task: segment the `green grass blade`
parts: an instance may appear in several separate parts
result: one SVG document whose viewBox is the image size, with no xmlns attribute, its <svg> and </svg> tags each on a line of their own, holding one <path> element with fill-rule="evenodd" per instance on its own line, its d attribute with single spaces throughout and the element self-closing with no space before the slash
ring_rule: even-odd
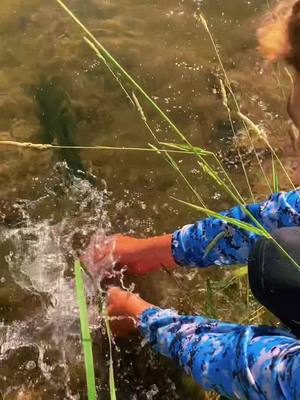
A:
<svg viewBox="0 0 300 400">
<path fill-rule="evenodd" d="M 278 174 L 277 174 L 275 162 L 273 156 L 272 158 L 272 167 L 273 183 L 273 188 L 275 193 L 278 193 L 279 191 L 279 181 Z"/>
<path fill-rule="evenodd" d="M 192 152 L 191 151 L 195 154 L 195 153 L 199 154 L 203 156 L 209 156 L 213 154 L 212 152 L 208 151 L 205 150 L 199 147 L 195 146 L 188 145 L 175 143 L 161 142 L 160 143 L 160 144 L 165 146 L 168 147 L 184 151 L 188 152 Z"/>
<path fill-rule="evenodd" d="M 170 166 L 179 174 L 190 189 L 196 197 L 200 203 L 203 207 L 206 207 L 205 203 L 202 197 L 201 196 L 193 186 L 182 171 L 180 169 L 174 158 L 169 155 L 171 154 L 165 153 L 164 156 L 165 159 Z M 152 145 L 150 145 L 150 146 L 158 151 L 159 151 L 159 149 Z"/>
<path fill-rule="evenodd" d="M 204 255 L 204 260 L 208 255 L 216 246 L 220 239 L 221 240 L 226 234 L 226 232 L 225 231 L 221 231 L 207 246 Z"/>
<path fill-rule="evenodd" d="M 229 287 L 234 284 L 240 279 L 245 277 L 248 273 L 248 266 L 241 265 L 239 266 L 235 265 L 235 270 L 234 268 L 230 276 L 222 281 L 214 282 L 214 288 L 220 290 L 225 290 Z"/>
<path fill-rule="evenodd" d="M 114 371 L 112 353 L 112 335 L 108 319 L 109 318 L 105 317 L 105 325 L 109 343 L 109 352 L 110 356 L 109 363 L 109 378 L 110 396 L 111 400 L 116 400 L 116 389 L 115 384 Z"/>
<path fill-rule="evenodd" d="M 204 213 L 209 216 L 217 218 L 221 220 L 223 220 L 233 225 L 243 229 L 261 236 L 265 236 L 266 237 L 271 238 L 271 235 L 270 235 L 264 230 L 242 221 L 229 217 L 223 215 L 217 212 L 196 205 L 176 198 L 172 196 L 171 197 L 171 198 L 177 201 L 190 207 L 198 210 Z"/>
<path fill-rule="evenodd" d="M 242 266 L 233 271 L 233 276 L 237 278 L 241 278 L 247 275 L 248 271 L 248 266 L 246 265 L 247 266 Z"/>
<path fill-rule="evenodd" d="M 87 384 L 88 400 L 96 400 L 97 398 L 95 377 L 93 355 L 91 338 L 88 319 L 88 314 L 85 293 L 83 280 L 82 275 L 82 268 L 79 260 L 76 260 L 74 265 L 75 273 L 76 292 L 80 315 L 81 337 L 85 363 L 86 378 Z"/>
</svg>

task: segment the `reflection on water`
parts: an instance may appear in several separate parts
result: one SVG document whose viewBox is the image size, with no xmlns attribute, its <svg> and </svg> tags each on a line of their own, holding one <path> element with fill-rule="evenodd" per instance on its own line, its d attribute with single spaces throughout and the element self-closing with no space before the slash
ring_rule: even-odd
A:
<svg viewBox="0 0 300 400">
<path fill-rule="evenodd" d="M 0 219 L 0 257 L 1 261 L 0 304 L 3 321 L 1 328 L 0 390 L 5 399 L 27 399 L 26 389 L 32 390 L 31 398 L 85 399 L 84 374 L 80 349 L 77 311 L 70 263 L 75 233 L 85 236 L 98 229 L 101 234 L 119 232 L 144 236 L 170 231 L 197 218 L 196 212 L 170 201 L 170 194 L 191 201 L 195 200 L 175 173 L 159 155 L 118 151 L 80 151 L 84 170 L 98 178 L 92 184 L 78 178 L 73 181 L 61 166 L 56 166 L 61 154 L 53 152 L 24 151 L 1 147 L 0 184 L 0 203 L 5 200 L 8 205 L 5 220 Z M 256 21 L 269 2 L 238 0 L 162 0 L 158 1 L 70 0 L 69 5 L 112 53 L 147 90 L 194 144 L 216 151 L 244 195 L 249 196 L 239 163 L 226 109 L 222 105 L 219 86 L 220 67 L 206 33 L 195 17 L 195 13 L 203 12 L 215 37 L 241 109 L 268 131 L 271 143 L 283 154 L 293 156 L 286 136 L 287 128 L 284 97 L 288 94 L 288 81 L 280 68 L 275 71 L 261 61 L 256 51 L 255 33 Z M 147 146 L 151 138 L 125 96 L 104 67 L 82 41 L 82 35 L 55 2 L 36 0 L 2 0 L 0 7 L 0 140 L 43 142 L 46 129 L 37 92 L 42 82 L 57 76 L 63 82 L 76 119 L 74 142 L 80 145 Z M 165 307 L 172 306 L 183 312 L 199 312 L 234 320 L 251 312 L 245 299 L 245 290 L 239 282 L 223 291 L 212 282 L 226 276 L 228 272 L 212 270 L 204 273 L 179 271 L 172 277 L 162 272 L 134 280 L 137 289 L 148 300 Z M 203 398 L 171 363 L 154 354 L 135 339 L 116 345 L 114 355 L 119 399 L 150 399 Z M 192 158 L 184 156 L 176 158 L 183 170 L 211 208 L 220 210 L 230 206 L 231 202 L 199 169 Z M 107 398 L 107 345 L 100 331 L 95 332 L 95 352 L 99 389 L 103 399 Z M 245 156 L 255 194 L 262 196 L 267 192 L 248 144 L 241 135 L 238 141 Z M 150 110 L 149 119 L 161 141 L 177 141 L 167 127 Z M 260 144 L 258 138 L 253 138 L 264 159 L 265 170 L 270 171 L 270 156 Z M 124 284 L 129 286 L 133 280 L 127 276 Z M 241 298 L 238 310 L 236 304 L 237 292 Z M 237 132 L 242 128 L 238 121 L 234 121 Z M 234 295 L 235 309 L 231 305 Z"/>
</svg>

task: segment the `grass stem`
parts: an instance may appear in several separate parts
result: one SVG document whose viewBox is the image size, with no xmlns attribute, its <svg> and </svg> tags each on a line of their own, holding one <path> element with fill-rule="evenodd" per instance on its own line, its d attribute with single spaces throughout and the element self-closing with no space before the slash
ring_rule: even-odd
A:
<svg viewBox="0 0 300 400">
<path fill-rule="evenodd" d="M 82 268 L 79 260 L 76 260 L 74 265 L 75 273 L 75 278 L 77 299 L 79 307 L 80 318 L 81 334 L 82 346 L 84 355 L 86 376 L 88 397 L 88 400 L 97 400 L 97 396 L 96 387 L 94 365 L 92 346 L 91 336 L 89 326 L 87 306 L 83 280 L 82 275 Z"/>
</svg>

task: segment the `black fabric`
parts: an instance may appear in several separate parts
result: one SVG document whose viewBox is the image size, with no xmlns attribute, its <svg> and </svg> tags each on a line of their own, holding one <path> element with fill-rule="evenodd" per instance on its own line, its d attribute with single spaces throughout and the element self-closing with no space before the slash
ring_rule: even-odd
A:
<svg viewBox="0 0 300 400">
<path fill-rule="evenodd" d="M 249 257 L 249 282 L 252 291 L 257 300 L 281 320 L 296 336 L 300 337 L 300 272 L 297 267 L 279 247 L 271 239 L 261 238 L 255 245 Z M 300 228 L 282 228 L 273 232 L 272 236 L 275 240 L 293 259 L 300 267 Z"/>
</svg>

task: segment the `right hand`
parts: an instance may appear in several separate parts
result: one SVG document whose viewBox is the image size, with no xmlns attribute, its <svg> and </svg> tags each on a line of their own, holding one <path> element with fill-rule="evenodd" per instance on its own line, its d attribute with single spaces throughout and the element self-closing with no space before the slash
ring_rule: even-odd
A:
<svg viewBox="0 0 300 400">
<path fill-rule="evenodd" d="M 149 303 L 148 303 L 142 299 L 137 295 L 130 292 L 125 291 L 117 287 L 113 287 L 108 290 L 107 297 L 107 313 L 110 318 L 110 324 L 112 331 L 115 336 L 122 337 L 127 335 L 137 330 L 137 323 L 141 314 L 147 309 L 154 307 Z"/>
</svg>

